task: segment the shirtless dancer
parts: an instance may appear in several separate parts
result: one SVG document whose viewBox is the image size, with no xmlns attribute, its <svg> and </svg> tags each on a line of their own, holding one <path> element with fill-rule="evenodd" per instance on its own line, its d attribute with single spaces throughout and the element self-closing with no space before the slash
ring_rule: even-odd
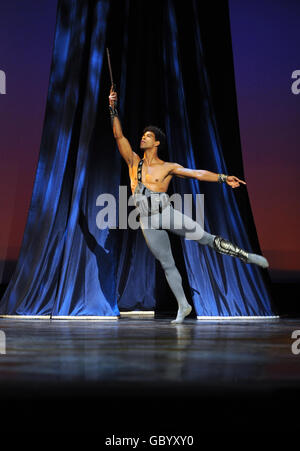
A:
<svg viewBox="0 0 300 451">
<path fill-rule="evenodd" d="M 134 200 L 140 214 L 139 220 L 141 228 L 147 244 L 154 257 L 160 261 L 169 285 L 178 302 L 178 309 L 177 318 L 171 323 L 181 323 L 187 315 L 189 315 L 192 309 L 185 296 L 183 288 L 181 275 L 175 265 L 168 234 L 166 229 L 185 238 L 189 238 L 203 245 L 208 245 L 217 252 L 239 258 L 245 263 L 254 263 L 266 269 L 269 265 L 267 261 L 263 256 L 247 252 L 222 237 L 210 234 L 203 230 L 200 224 L 173 208 L 168 199 L 167 190 L 173 176 L 184 178 L 192 178 L 202 181 L 225 183 L 234 188 L 246 183 L 234 176 L 229 176 L 222 174 L 218 174 L 204 170 L 188 169 L 176 163 L 166 162 L 158 158 L 158 149 L 165 136 L 159 128 L 153 126 L 145 127 L 139 148 L 145 153 L 142 160 L 132 149 L 128 141 L 123 134 L 117 111 L 117 93 L 111 88 L 109 98 L 109 107 L 113 131 L 120 153 L 128 165 L 132 191 Z M 151 215 L 151 225 L 149 228 L 149 219 Z M 193 230 L 191 238 L 189 234 Z"/>
</svg>

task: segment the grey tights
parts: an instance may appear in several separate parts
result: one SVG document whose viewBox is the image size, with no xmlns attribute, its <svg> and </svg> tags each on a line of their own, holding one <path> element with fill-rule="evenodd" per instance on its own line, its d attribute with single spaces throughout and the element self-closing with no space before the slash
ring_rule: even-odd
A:
<svg viewBox="0 0 300 451">
<path fill-rule="evenodd" d="M 204 231 L 200 225 L 195 221 L 174 208 L 170 204 L 160 213 L 153 214 L 150 216 L 141 216 L 140 219 L 141 228 L 148 247 L 157 260 L 159 260 L 165 273 L 167 281 L 178 303 L 178 311 L 176 319 L 172 322 L 177 323 L 181 323 L 185 317 L 190 313 L 192 309 L 187 300 L 183 289 L 181 276 L 176 266 L 172 253 L 169 236 L 167 230 L 186 238 L 192 239 L 200 244 L 213 247 L 213 243 L 215 236 Z"/>
</svg>

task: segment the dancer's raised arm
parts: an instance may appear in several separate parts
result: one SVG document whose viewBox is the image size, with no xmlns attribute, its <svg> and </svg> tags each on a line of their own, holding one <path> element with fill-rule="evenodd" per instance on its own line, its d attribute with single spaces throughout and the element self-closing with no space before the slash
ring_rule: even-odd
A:
<svg viewBox="0 0 300 451">
<path fill-rule="evenodd" d="M 127 139 L 123 134 L 123 133 L 120 121 L 118 117 L 118 112 L 116 108 L 117 100 L 117 93 L 111 87 L 109 98 L 109 108 L 111 117 L 111 121 L 114 137 L 115 138 L 121 155 L 129 166 L 132 166 L 135 159 L 140 159 L 136 153 L 132 151 L 131 145 Z"/>
</svg>

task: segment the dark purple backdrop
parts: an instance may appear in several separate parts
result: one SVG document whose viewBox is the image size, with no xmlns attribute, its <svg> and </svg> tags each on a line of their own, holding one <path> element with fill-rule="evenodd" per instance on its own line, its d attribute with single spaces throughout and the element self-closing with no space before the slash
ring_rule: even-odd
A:
<svg viewBox="0 0 300 451">
<path fill-rule="evenodd" d="M 300 241 L 297 234 L 300 229 L 300 212 L 299 203 L 300 181 L 299 171 L 300 165 L 300 154 L 299 150 L 300 134 L 299 124 L 300 114 L 300 95 L 293 94 L 291 88 L 293 81 L 291 77 L 293 71 L 300 69 L 299 47 L 300 9 L 300 2 L 295 0 L 249 0 L 243 1 L 229 0 L 233 50 L 240 129 L 245 174 L 253 213 L 262 250 L 270 262 L 271 269 L 270 274 L 273 279 L 300 279 Z"/>
<path fill-rule="evenodd" d="M 300 114 L 300 96 L 292 93 L 292 72 L 300 68 L 298 44 L 298 31 L 300 24 L 300 3 L 295 1 L 254 0 L 229 0 L 235 73 L 243 157 L 247 186 L 262 251 L 269 260 L 271 278 L 276 281 L 286 277 L 300 279 L 300 240 L 296 238 L 300 226 L 300 215 L 298 197 L 300 186 L 299 168 L 300 154 L 297 150 L 300 134 L 298 126 Z M 3 260 L 17 260 L 26 222 L 38 157 L 45 110 L 56 17 L 57 0 L 29 0 L 25 1 L 12 0 L 0 2 L 0 69 L 6 73 L 7 93 L 0 96 L 1 145 L 0 186 L 0 225 L 0 281 L 7 282 L 3 277 Z"/>
</svg>

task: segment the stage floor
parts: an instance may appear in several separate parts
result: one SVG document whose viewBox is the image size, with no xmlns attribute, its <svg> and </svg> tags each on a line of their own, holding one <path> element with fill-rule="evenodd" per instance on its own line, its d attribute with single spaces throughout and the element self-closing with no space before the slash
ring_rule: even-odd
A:
<svg viewBox="0 0 300 451">
<path fill-rule="evenodd" d="M 26 384 L 37 386 L 44 383 L 58 385 L 64 383 L 80 383 L 81 387 L 94 383 L 102 387 L 121 387 L 123 383 L 129 387 L 147 386 L 166 387 L 177 386 L 182 389 L 201 390 L 208 387 L 218 389 L 235 388 L 266 389 L 272 387 L 300 387 L 300 354 L 293 353 L 292 345 L 296 338 L 292 338 L 293 331 L 300 330 L 300 319 L 251 320 L 202 321 L 187 319 L 185 323 L 180 325 L 170 324 L 171 318 L 162 317 L 152 318 L 121 318 L 117 321 L 23 320 L 0 319 L 1 336 L 6 340 L 4 353 L 0 354 L 0 384 L 7 383 L 14 387 L 26 388 Z"/>
<path fill-rule="evenodd" d="M 265 436 L 270 447 L 272 436 L 277 444 L 280 434 L 285 440 L 299 428 L 298 408 L 300 400 L 300 354 L 292 353 L 292 332 L 300 329 L 300 319 L 203 321 L 188 319 L 183 325 L 170 325 L 172 317 L 142 318 L 122 318 L 116 321 L 68 320 L 22 320 L 0 319 L 1 336 L 6 338 L 6 354 L 0 354 L 0 419 L 3 431 L 9 436 L 19 439 L 22 446 L 29 431 L 47 430 L 47 435 L 53 439 L 68 424 L 64 440 L 76 440 L 79 433 L 97 437 L 97 448 L 104 450 L 106 437 L 127 436 L 141 437 L 146 443 L 153 434 L 194 436 L 194 449 L 201 449 L 204 437 L 211 437 L 214 443 L 224 447 L 224 441 L 241 446 L 239 431 L 243 431 L 245 441 L 253 440 L 253 447 Z"/>
</svg>

